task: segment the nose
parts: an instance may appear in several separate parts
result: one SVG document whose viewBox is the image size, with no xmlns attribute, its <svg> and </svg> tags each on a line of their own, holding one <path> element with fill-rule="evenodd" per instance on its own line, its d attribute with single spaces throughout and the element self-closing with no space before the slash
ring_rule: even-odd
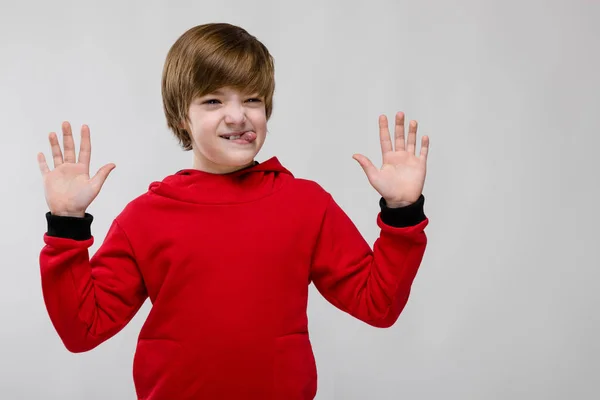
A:
<svg viewBox="0 0 600 400">
<path fill-rule="evenodd" d="M 228 105 L 225 112 L 225 123 L 235 125 L 243 124 L 246 120 L 245 110 L 243 106 L 234 102 Z"/>
</svg>

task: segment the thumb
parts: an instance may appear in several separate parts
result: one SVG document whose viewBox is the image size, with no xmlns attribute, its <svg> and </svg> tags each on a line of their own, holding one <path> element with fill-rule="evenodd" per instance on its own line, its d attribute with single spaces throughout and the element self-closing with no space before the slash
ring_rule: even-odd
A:
<svg viewBox="0 0 600 400">
<path fill-rule="evenodd" d="M 99 169 L 95 176 L 90 180 L 92 184 L 92 186 L 96 187 L 98 191 L 101 189 L 107 178 L 110 173 L 117 166 L 114 164 L 107 164 Z"/>
<path fill-rule="evenodd" d="M 377 169 L 370 160 L 370 159 L 363 155 L 359 154 L 354 154 L 353 157 L 359 164 L 362 168 L 370 181 L 373 179 L 377 171 Z"/>
</svg>

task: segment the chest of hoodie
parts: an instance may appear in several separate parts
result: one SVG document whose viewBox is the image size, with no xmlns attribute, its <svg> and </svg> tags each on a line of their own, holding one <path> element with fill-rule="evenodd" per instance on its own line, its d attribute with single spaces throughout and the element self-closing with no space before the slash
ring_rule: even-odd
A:
<svg viewBox="0 0 600 400">
<path fill-rule="evenodd" d="M 151 302 L 167 312 L 171 310 L 179 312 L 189 306 L 188 313 L 196 313 L 201 317 L 214 318 L 233 313 L 243 315 L 278 313 L 283 317 L 303 314 L 306 309 L 311 260 L 322 220 L 323 200 L 289 184 L 285 189 L 254 201 L 229 204 L 199 204 L 163 198 L 145 202 L 128 222 L 128 235 Z M 207 303 L 212 306 L 203 308 Z"/>
</svg>

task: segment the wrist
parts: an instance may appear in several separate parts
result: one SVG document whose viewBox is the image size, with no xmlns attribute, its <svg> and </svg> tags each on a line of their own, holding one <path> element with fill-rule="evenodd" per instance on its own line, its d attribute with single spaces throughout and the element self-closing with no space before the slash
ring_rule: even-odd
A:
<svg viewBox="0 0 600 400">
<path fill-rule="evenodd" d="M 381 219 L 383 223 L 393 227 L 405 227 L 414 226 L 423 221 L 427 218 L 424 213 L 424 196 L 422 194 L 416 201 L 409 204 L 405 204 L 409 201 L 403 202 L 398 202 L 396 203 L 392 202 L 391 206 L 386 204 L 386 200 L 382 197 L 379 203 L 381 210 Z"/>
<path fill-rule="evenodd" d="M 55 216 L 64 217 L 83 218 L 85 217 L 85 211 L 78 212 L 68 211 L 51 211 L 51 214 Z"/>
<path fill-rule="evenodd" d="M 412 203 L 407 201 L 401 202 L 389 202 L 386 200 L 385 201 L 386 207 L 392 209 L 396 208 L 400 208 L 408 206 L 412 204 L 414 203 Z"/>
</svg>

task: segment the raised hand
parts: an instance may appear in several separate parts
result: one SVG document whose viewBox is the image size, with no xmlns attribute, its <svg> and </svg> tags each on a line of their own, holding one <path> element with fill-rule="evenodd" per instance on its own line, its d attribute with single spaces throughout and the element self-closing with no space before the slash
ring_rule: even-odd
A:
<svg viewBox="0 0 600 400">
<path fill-rule="evenodd" d="M 383 114 L 379 118 L 379 127 L 383 164 L 381 168 L 377 168 L 366 156 L 354 153 L 353 158 L 361 165 L 370 183 L 385 200 L 388 207 L 394 208 L 401 207 L 411 204 L 418 200 L 423 190 L 426 174 L 426 167 L 429 144 L 429 136 L 423 136 L 421 143 L 420 154 L 416 156 L 417 121 L 410 121 L 407 141 L 405 137 L 405 126 L 404 113 L 398 112 L 395 118 L 395 148 L 392 147 L 392 141 L 389 130 L 387 117 Z"/>
<path fill-rule="evenodd" d="M 50 132 L 49 137 L 54 164 L 54 170 L 50 170 L 43 153 L 38 153 L 37 158 L 43 179 L 46 201 L 50 211 L 53 215 L 79 217 L 84 217 L 87 208 L 97 196 L 110 172 L 116 167 L 113 163 L 105 165 L 90 179 L 89 170 L 91 151 L 91 144 L 89 127 L 84 125 L 81 130 L 81 141 L 78 161 L 76 157 L 75 146 L 70 124 L 65 121 L 62 126 L 64 153 L 64 158 L 56 133 Z"/>
</svg>

